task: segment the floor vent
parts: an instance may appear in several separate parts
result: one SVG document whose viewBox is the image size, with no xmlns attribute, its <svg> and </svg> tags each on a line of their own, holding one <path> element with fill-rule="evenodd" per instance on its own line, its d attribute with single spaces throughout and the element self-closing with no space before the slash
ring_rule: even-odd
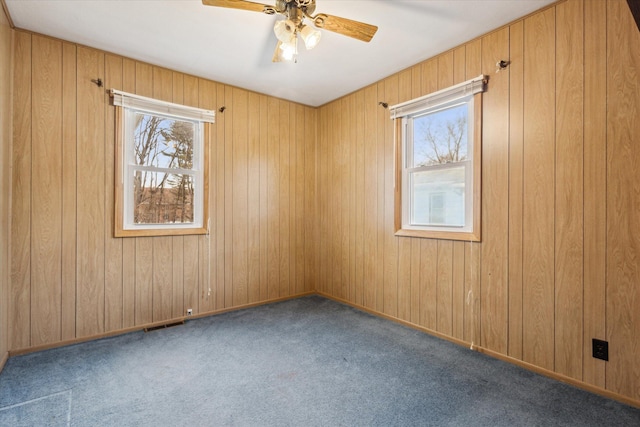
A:
<svg viewBox="0 0 640 427">
<path fill-rule="evenodd" d="M 163 329 L 180 325 L 184 324 L 184 321 L 177 321 L 179 322 L 165 324 L 151 327 L 145 328 L 144 329 L 145 332 L 149 332 L 161 329 Z"/>
</svg>

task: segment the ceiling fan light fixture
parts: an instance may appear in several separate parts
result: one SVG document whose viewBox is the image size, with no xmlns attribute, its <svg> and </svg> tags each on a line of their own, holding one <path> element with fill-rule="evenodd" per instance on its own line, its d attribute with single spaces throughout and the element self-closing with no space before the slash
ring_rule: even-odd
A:
<svg viewBox="0 0 640 427">
<path fill-rule="evenodd" d="M 321 32 L 310 27 L 311 26 L 304 25 L 300 31 L 300 35 L 304 43 L 307 50 L 313 49 L 319 42 L 321 37 Z"/>
<path fill-rule="evenodd" d="M 292 21 L 288 20 L 280 20 L 275 22 L 274 27 L 274 32 L 278 40 L 284 43 L 290 43 L 293 38 L 295 38 L 295 26 Z"/>
<path fill-rule="evenodd" d="M 297 39 L 294 34 L 294 36 L 291 41 L 286 43 L 281 43 L 280 48 L 282 52 L 282 58 L 287 61 L 291 61 L 295 59 L 297 55 Z"/>
<path fill-rule="evenodd" d="M 278 41 L 273 57 L 272 62 L 297 62 L 297 39 L 293 38 L 291 42 L 286 42 Z"/>
</svg>

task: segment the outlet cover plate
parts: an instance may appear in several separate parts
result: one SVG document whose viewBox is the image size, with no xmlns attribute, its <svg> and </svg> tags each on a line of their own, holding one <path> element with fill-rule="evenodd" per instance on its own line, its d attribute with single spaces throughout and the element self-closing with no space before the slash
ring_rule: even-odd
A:
<svg viewBox="0 0 640 427">
<path fill-rule="evenodd" d="M 608 342 L 603 340 L 595 339 L 595 337 L 592 341 L 592 357 L 606 361 L 610 360 L 609 359 L 608 348 Z"/>
</svg>

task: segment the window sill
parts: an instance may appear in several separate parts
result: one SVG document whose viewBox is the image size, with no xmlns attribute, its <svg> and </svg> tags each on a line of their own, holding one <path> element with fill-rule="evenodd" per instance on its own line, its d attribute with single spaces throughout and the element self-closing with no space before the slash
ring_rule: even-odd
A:
<svg viewBox="0 0 640 427">
<path fill-rule="evenodd" d="M 121 237 L 143 237 L 166 236 L 174 236 L 197 235 L 203 235 L 207 234 L 207 228 L 167 228 L 165 229 L 138 229 L 132 230 L 126 229 L 115 229 L 114 235 L 116 238 Z"/>
<path fill-rule="evenodd" d="M 424 238 L 431 239 L 452 240 L 463 241 L 481 242 L 479 231 L 478 233 L 470 232 L 455 232 L 445 231 L 400 229 L 395 232 L 395 236 L 404 237 Z"/>
</svg>

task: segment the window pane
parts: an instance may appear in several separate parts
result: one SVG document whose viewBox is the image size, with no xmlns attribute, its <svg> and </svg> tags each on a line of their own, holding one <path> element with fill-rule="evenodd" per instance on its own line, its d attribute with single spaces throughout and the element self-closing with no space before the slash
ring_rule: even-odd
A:
<svg viewBox="0 0 640 427">
<path fill-rule="evenodd" d="M 465 226 L 465 169 L 464 165 L 447 168 L 438 168 L 434 170 L 415 172 L 411 174 L 411 225 L 450 226 Z"/>
<path fill-rule="evenodd" d="M 134 224 L 161 224 L 194 223 L 194 176 L 187 174 L 168 174 L 156 172 L 142 171 L 134 171 L 133 183 L 134 187 L 133 195 L 134 215 Z"/>
<path fill-rule="evenodd" d="M 155 167 L 189 169 L 193 169 L 193 142 L 195 130 L 195 124 L 191 122 L 172 119 L 155 115 L 140 113 L 135 113 L 134 143 L 134 164 Z"/>
<path fill-rule="evenodd" d="M 413 118 L 413 164 L 408 167 L 418 167 L 467 160 L 467 123 L 468 109 L 466 103 Z"/>
</svg>

